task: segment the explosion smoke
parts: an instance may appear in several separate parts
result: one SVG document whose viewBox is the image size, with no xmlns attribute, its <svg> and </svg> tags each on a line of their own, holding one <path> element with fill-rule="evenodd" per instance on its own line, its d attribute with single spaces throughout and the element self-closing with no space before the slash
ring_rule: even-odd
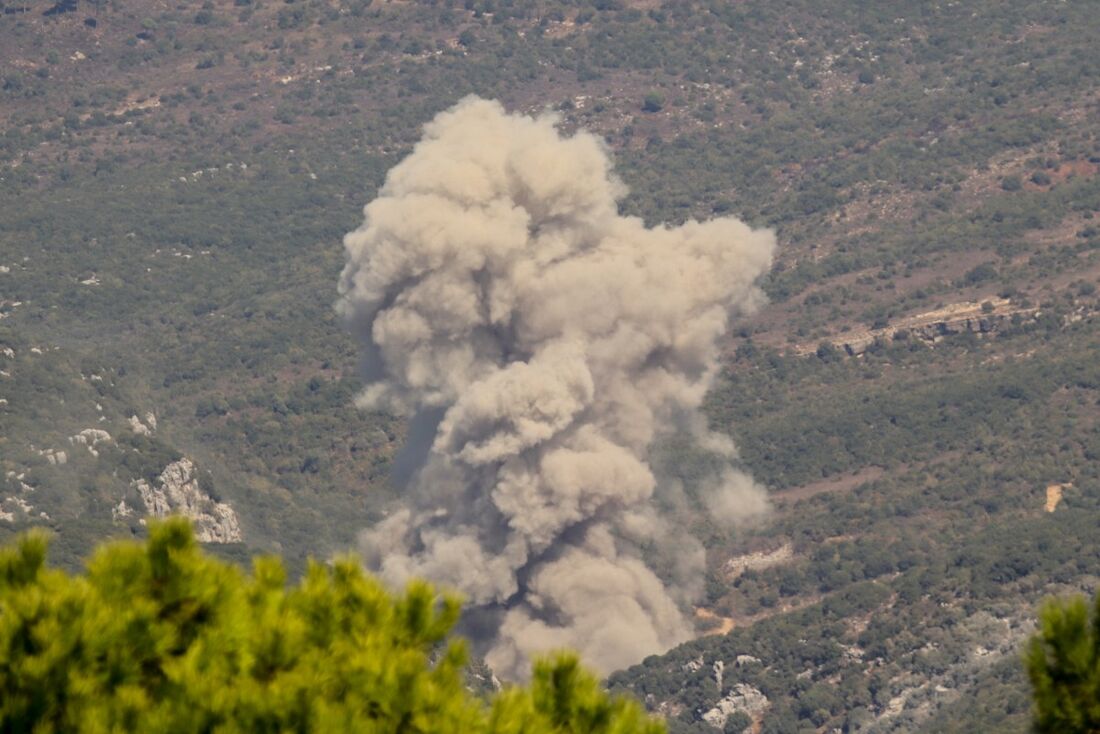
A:
<svg viewBox="0 0 1100 734">
<path fill-rule="evenodd" d="M 655 493 L 665 493 L 666 502 L 688 502 L 675 482 L 657 478 L 647 455 L 656 438 L 687 431 L 710 450 L 731 458 L 733 444 L 707 430 L 697 410 L 717 370 L 717 343 L 732 316 L 754 310 L 763 299 L 754 282 L 770 265 L 775 237 L 731 218 L 648 229 L 639 218 L 619 216 L 616 203 L 624 194 L 601 143 L 587 132 L 563 138 L 553 118 L 509 115 L 496 103 L 469 97 L 429 122 L 413 153 L 390 171 L 378 197 L 365 207 L 365 223 L 345 237 L 348 260 L 340 281 L 340 308 L 365 346 L 370 375 L 359 404 L 410 415 L 411 478 L 404 508 L 362 535 L 364 557 L 392 584 L 420 576 L 461 591 L 490 628 L 487 660 L 500 677 L 522 677 L 534 652 L 557 647 L 577 648 L 589 663 L 606 673 L 687 640 L 692 629 L 680 610 L 701 587 L 703 549 L 654 509 Z M 764 491 L 726 461 L 697 498 L 712 516 L 728 522 L 766 510 Z M 666 584 L 643 562 L 642 546 L 668 566 Z"/>
</svg>

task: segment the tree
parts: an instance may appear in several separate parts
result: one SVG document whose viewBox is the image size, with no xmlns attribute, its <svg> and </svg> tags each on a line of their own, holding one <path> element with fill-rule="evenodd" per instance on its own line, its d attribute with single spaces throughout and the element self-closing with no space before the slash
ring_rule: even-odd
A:
<svg viewBox="0 0 1100 734">
<path fill-rule="evenodd" d="M 1089 606 L 1083 596 L 1066 601 L 1050 600 L 1040 611 L 1039 630 L 1031 640 L 1025 658 L 1035 703 L 1034 729 L 1041 734 L 1084 734 L 1100 732 L 1100 595 L 1098 593 L 1090 616 Z"/>
<path fill-rule="evenodd" d="M 753 722 L 750 716 L 743 711 L 734 711 L 726 720 L 723 730 L 724 734 L 740 734 L 750 728 Z"/>
<path fill-rule="evenodd" d="M 642 107 L 645 112 L 653 113 L 661 111 L 664 105 L 664 99 L 662 95 L 656 92 L 652 92 L 645 96 Z"/>
<path fill-rule="evenodd" d="M 448 636 L 460 613 L 459 601 L 418 581 L 394 596 L 349 557 L 329 564 L 311 563 L 301 583 L 289 588 L 279 559 L 255 558 L 251 575 L 201 552 L 186 521 L 174 519 L 151 526 L 147 543 L 115 542 L 98 548 L 82 577 L 46 568 L 46 535 L 31 533 L 0 553 L 0 731 L 329 732 L 496 732 L 514 734 L 553 732 L 661 732 L 664 728 L 630 699 L 609 697 L 571 655 L 536 662 L 529 686 L 505 688 L 487 702 L 467 692 L 463 676 L 466 654 L 463 641 Z"/>
</svg>

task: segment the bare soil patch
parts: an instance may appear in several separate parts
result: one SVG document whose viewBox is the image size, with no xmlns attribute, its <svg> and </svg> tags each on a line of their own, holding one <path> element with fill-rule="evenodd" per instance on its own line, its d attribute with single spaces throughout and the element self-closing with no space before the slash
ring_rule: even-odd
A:
<svg viewBox="0 0 1100 734">
<path fill-rule="evenodd" d="M 861 485 L 881 478 L 887 472 L 882 467 L 870 466 L 851 474 L 826 479 L 778 491 L 772 495 L 773 499 L 786 503 L 794 503 L 824 493 L 850 491 Z"/>
</svg>

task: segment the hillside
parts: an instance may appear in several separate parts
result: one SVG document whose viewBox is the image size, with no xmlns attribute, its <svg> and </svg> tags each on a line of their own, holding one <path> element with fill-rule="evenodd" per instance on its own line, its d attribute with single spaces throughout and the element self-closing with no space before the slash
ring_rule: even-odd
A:
<svg viewBox="0 0 1100 734">
<path fill-rule="evenodd" d="M 874 731 L 1023 731 L 1027 694 L 1016 651 L 1044 594 L 1094 589 L 1100 574 L 1100 394 L 1098 283 L 1100 279 L 1100 18 L 1087 0 L 946 3 L 748 2 L 247 0 L 188 2 L 2 0 L 0 15 L 0 539 L 33 524 L 55 529 L 54 556 L 71 566 L 104 536 L 142 534 L 144 517 L 187 506 L 216 550 L 238 560 L 253 551 L 279 551 L 294 567 L 351 546 L 396 496 L 389 474 L 407 427 L 392 415 L 357 410 L 358 349 L 333 310 L 343 234 L 356 226 L 387 169 L 408 153 L 424 122 L 468 93 L 496 99 L 516 111 L 557 110 L 565 129 L 585 128 L 602 135 L 630 192 L 623 209 L 655 224 L 730 213 L 778 232 L 778 263 L 763 283 L 771 303 L 728 335 L 724 373 L 707 400 L 711 426 L 735 438 L 743 465 L 771 491 L 775 511 L 762 523 L 725 532 L 698 518 L 710 572 L 698 616 L 701 638 L 610 679 L 668 716 L 673 731 Z M 690 484 L 693 448 L 670 444 L 657 453 Z"/>
</svg>

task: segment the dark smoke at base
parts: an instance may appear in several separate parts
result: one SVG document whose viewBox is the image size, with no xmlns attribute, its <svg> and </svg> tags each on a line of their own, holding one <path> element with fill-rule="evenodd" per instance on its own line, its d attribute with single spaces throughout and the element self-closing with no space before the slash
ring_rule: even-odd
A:
<svg viewBox="0 0 1100 734">
<path fill-rule="evenodd" d="M 637 218 L 619 216 L 617 204 L 626 191 L 613 176 L 603 144 L 586 132 L 562 138 L 552 117 L 509 116 L 498 103 L 469 97 L 428 124 L 412 154 L 390 171 L 378 197 L 365 207 L 365 223 L 345 238 L 348 260 L 340 281 L 340 309 L 374 361 L 360 405 L 406 414 L 423 431 L 410 451 L 404 507 L 361 535 L 363 558 L 394 585 L 419 576 L 460 591 L 473 607 L 467 628 L 482 637 L 488 663 L 503 678 L 522 678 L 534 653 L 561 647 L 577 648 L 589 664 L 604 672 L 624 667 L 688 639 L 692 628 L 682 611 L 702 590 L 703 547 L 656 506 L 688 508 L 731 523 L 766 511 L 765 492 L 729 463 L 735 451 L 728 439 L 708 431 L 698 409 L 718 368 L 718 343 L 732 317 L 757 309 L 763 297 L 753 283 L 770 266 L 775 237 L 732 218 L 648 228 Z M 655 477 L 648 455 L 655 440 L 686 433 L 699 445 L 726 458 L 689 499 L 678 483 Z M 643 550 L 663 571 L 663 581 L 643 560 Z"/>
</svg>

